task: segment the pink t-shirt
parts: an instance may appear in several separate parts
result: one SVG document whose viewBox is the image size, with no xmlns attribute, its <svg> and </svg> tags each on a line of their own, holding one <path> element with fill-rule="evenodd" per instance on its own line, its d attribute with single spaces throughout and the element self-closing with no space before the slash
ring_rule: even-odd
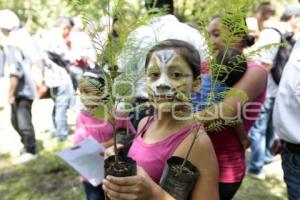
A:
<svg viewBox="0 0 300 200">
<path fill-rule="evenodd" d="M 242 181 L 245 174 L 246 169 L 245 152 L 237 135 L 233 127 L 227 126 L 222 131 L 218 132 L 209 132 L 208 136 L 209 135 L 213 144 L 217 157 L 219 164 L 219 169 L 220 173 L 219 182 L 226 183 L 233 183 Z M 250 104 L 246 106 L 248 112 L 245 112 L 248 119 L 243 119 L 244 126 L 247 132 L 252 126 L 259 115 L 261 106 L 264 101 L 266 93 L 266 88 L 267 84 L 266 82 L 265 90 Z M 265 71 L 265 70 L 261 64 L 253 63 L 248 63 L 248 69 L 256 67 L 260 68 Z M 267 79 L 267 71 L 266 73 L 266 81 Z"/>
<path fill-rule="evenodd" d="M 76 145 L 77 144 L 88 137 L 91 136 L 100 143 L 106 142 L 106 141 L 110 140 L 113 136 L 113 129 L 112 125 L 109 121 L 97 119 L 89 113 L 84 111 L 81 111 L 77 117 L 76 126 L 74 137 L 74 141 Z M 125 120 L 117 120 L 116 123 L 116 129 L 123 128 L 128 128 L 132 134 L 133 134 L 137 133 L 135 129 L 130 121 L 131 120 L 127 120 L 123 119 Z"/>
<path fill-rule="evenodd" d="M 137 162 L 137 165 L 142 167 L 150 176 L 157 184 L 159 182 L 163 172 L 163 170 L 167 161 L 173 154 L 177 148 L 181 143 L 190 133 L 190 129 L 200 125 L 193 124 L 183 128 L 179 130 L 167 138 L 158 142 L 149 144 L 143 141 L 143 137 L 146 131 L 150 126 L 154 120 L 154 116 L 148 119 L 148 121 L 144 127 L 136 137 L 134 140 L 132 145 L 129 151 L 128 156 Z"/>
</svg>

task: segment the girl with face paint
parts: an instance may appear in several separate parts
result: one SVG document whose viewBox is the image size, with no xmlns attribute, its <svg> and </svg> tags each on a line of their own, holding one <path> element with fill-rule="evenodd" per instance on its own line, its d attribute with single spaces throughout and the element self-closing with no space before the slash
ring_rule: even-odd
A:
<svg viewBox="0 0 300 200">
<path fill-rule="evenodd" d="M 79 83 L 80 98 L 85 108 L 80 112 L 77 118 L 75 131 L 74 136 L 74 141 L 76 145 L 89 137 L 92 137 L 106 148 L 110 147 L 113 143 L 113 126 L 108 120 L 104 120 L 96 118 L 92 113 L 97 106 L 104 105 L 107 97 L 105 87 L 105 81 L 104 77 L 92 71 L 86 71 L 83 75 Z M 95 187 L 91 184 L 83 177 L 81 178 L 83 185 L 84 189 L 88 200 L 105 200 L 104 192 L 101 186 Z M 131 133 L 135 134 L 135 130 L 130 120 L 122 119 L 116 121 L 116 129 L 129 128 Z M 90 86 L 93 85 L 93 87 Z"/>
<path fill-rule="evenodd" d="M 136 161 L 138 166 L 138 176 L 120 178 L 108 176 L 104 181 L 103 188 L 111 199 L 125 200 L 134 199 L 139 199 L 143 200 L 152 199 L 174 199 L 158 185 L 166 162 L 171 156 L 178 156 L 184 158 L 194 138 L 195 131 L 198 131 L 201 125 L 197 124 L 191 119 L 184 119 L 176 118 L 176 114 L 172 112 L 172 108 L 175 103 L 180 104 L 187 102 L 181 99 L 178 94 L 189 97 L 193 91 L 197 90 L 199 86 L 200 60 L 199 55 L 192 45 L 182 41 L 176 40 L 166 40 L 151 49 L 147 56 L 146 61 L 147 86 L 149 95 L 155 104 L 157 111 L 153 117 L 144 118 L 140 123 L 138 129 L 138 135 L 134 140 L 128 155 Z M 219 199 L 218 194 L 218 167 L 216 157 L 210 140 L 204 130 L 200 129 L 200 135 L 196 140 L 188 160 L 196 166 L 200 170 L 200 175 L 189 198 L 195 200 L 201 199 L 212 200 Z M 185 106 L 178 106 L 178 109 L 185 109 Z"/>
</svg>

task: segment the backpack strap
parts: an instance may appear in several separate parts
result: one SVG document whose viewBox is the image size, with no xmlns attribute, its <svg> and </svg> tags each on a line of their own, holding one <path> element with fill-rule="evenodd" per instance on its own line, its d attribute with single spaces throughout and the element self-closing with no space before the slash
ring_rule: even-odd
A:
<svg viewBox="0 0 300 200">
<path fill-rule="evenodd" d="M 272 29 L 277 32 L 280 36 L 280 43 L 282 44 L 286 44 L 286 45 L 278 47 L 278 50 L 275 57 L 274 58 L 271 71 L 271 74 L 275 83 L 278 85 L 280 85 L 279 84 L 283 70 L 289 58 L 290 53 L 292 48 L 292 44 L 287 40 L 285 36 L 287 34 L 284 34 L 277 29 L 272 27 L 268 28 L 265 29 Z"/>
</svg>

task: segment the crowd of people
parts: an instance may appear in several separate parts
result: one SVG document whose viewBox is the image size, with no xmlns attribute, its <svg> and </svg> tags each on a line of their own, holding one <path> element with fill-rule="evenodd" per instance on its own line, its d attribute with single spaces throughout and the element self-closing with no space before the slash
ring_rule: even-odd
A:
<svg viewBox="0 0 300 200">
<path fill-rule="evenodd" d="M 120 129 L 129 131 L 134 137 L 128 154 L 138 165 L 137 176 L 116 178 L 108 175 L 100 186 L 95 187 L 83 177 L 82 181 L 88 200 L 105 199 L 104 191 L 110 199 L 175 199 L 159 185 L 167 161 L 171 156 L 185 157 L 196 134 L 200 134 L 190 152 L 188 160 L 199 169 L 200 174 L 190 194 L 190 199 L 217 199 L 228 200 L 232 199 L 240 187 L 246 174 L 257 179 L 265 179 L 264 165 L 274 161 L 276 154 L 281 153 L 282 164 L 289 200 L 300 200 L 300 136 L 298 132 L 300 115 L 300 48 L 300 4 L 287 5 L 282 14 L 276 12 L 276 6 L 269 2 L 263 2 L 257 8 L 254 16 L 250 17 L 243 16 L 233 22 L 228 22 L 236 13 L 222 13 L 212 17 L 207 27 L 210 43 L 204 34 L 188 23 L 181 22 L 175 17 L 173 0 L 145 1 L 146 9 L 164 9 L 165 13 L 158 16 L 155 11 L 150 11 L 154 16 L 148 23 L 139 27 L 128 35 L 127 41 L 116 62 L 120 74 L 129 74 L 133 77 L 140 77 L 134 86 L 134 109 L 143 105 L 149 105 L 127 113 L 119 106 L 117 112 L 127 116 L 114 122 L 93 116 L 93 109 L 100 104 L 106 103 L 112 94 L 106 94 L 108 85 L 104 71 L 99 69 L 98 51 L 78 18 L 60 18 L 52 29 L 48 30 L 41 29 L 32 37 L 22 25 L 16 14 L 9 10 L 0 10 L 0 20 L 0 76 L 8 75 L 10 81 L 8 102 L 11 106 L 11 123 L 20 136 L 24 147 L 16 163 L 23 163 L 37 158 L 34 128 L 31 119 L 31 103 L 37 98 L 52 98 L 55 103 L 53 111 L 53 127 L 48 131 L 60 141 L 66 140 L 69 133 L 67 121 L 67 110 L 74 105 L 79 111 L 74 136 L 75 144 L 91 136 L 107 148 L 106 155 L 112 154 L 113 131 Z M 204 118 L 201 124 L 193 118 L 175 118 L 172 107 L 174 102 L 178 105 L 176 111 L 191 111 Z M 235 23 L 244 24 L 248 28 L 241 28 L 233 33 L 235 40 L 229 44 L 223 32 L 232 32 Z M 223 125 L 221 131 L 208 128 L 216 121 L 226 121 L 239 118 L 238 123 Z M 186 108 L 183 96 L 191 97 L 189 103 L 193 106 Z M 247 164 L 245 152 L 249 147 L 251 151 L 249 162 Z M 109 37 L 100 32 L 97 37 L 104 41 Z M 80 94 L 80 102 L 74 97 L 77 90 Z M 115 29 L 113 37 L 119 37 Z M 260 52 L 256 56 L 250 52 Z M 209 109 L 209 119 L 205 118 Z M 287 45 L 277 45 L 283 42 Z M 282 16 L 277 20 L 278 15 Z"/>
</svg>

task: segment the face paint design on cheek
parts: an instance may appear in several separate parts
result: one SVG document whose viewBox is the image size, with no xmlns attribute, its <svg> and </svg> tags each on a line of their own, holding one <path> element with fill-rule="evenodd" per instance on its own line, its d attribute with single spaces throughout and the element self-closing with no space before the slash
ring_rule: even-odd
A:
<svg viewBox="0 0 300 200">
<path fill-rule="evenodd" d="M 177 54 L 174 50 L 162 50 L 154 53 L 153 56 L 160 70 L 160 76 L 158 79 L 151 83 L 150 87 L 152 91 L 153 91 L 155 96 L 160 97 L 158 96 L 173 97 L 175 93 L 175 89 L 172 86 L 168 76 L 168 70 L 169 64 L 173 61 Z"/>
</svg>

